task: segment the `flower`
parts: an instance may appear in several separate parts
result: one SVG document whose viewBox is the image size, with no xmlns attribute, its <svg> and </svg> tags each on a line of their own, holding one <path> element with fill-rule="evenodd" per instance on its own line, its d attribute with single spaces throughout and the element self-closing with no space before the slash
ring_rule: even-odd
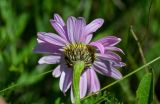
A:
<svg viewBox="0 0 160 104">
<path fill-rule="evenodd" d="M 44 53 L 49 55 L 43 57 L 39 59 L 39 64 L 55 64 L 59 63 L 59 65 L 53 70 L 52 75 L 55 77 L 60 77 L 60 81 L 59 83 L 60 89 L 64 94 L 70 87 L 71 89 L 71 98 L 73 102 L 72 81 L 73 65 L 76 61 L 80 60 L 85 62 L 85 68 L 82 74 L 81 75 L 79 85 L 80 93 L 80 97 L 82 98 L 87 94 L 95 92 L 99 90 L 100 88 L 100 83 L 96 74 L 96 72 L 97 72 L 103 75 L 111 77 L 115 79 L 119 79 L 122 78 L 122 74 L 116 69 L 122 67 L 125 65 L 121 60 L 121 57 L 114 52 L 118 52 L 123 53 L 123 51 L 119 48 L 115 47 L 115 45 L 119 43 L 121 39 L 114 36 L 108 36 L 94 42 L 91 42 L 92 36 L 93 38 L 93 33 L 101 27 L 104 21 L 103 19 L 99 18 L 94 20 L 90 23 L 86 25 L 84 18 L 80 17 L 76 18 L 72 16 L 69 17 L 66 24 L 58 14 L 54 14 L 54 19 L 51 19 L 50 21 L 53 27 L 58 34 L 42 32 L 38 32 L 38 44 L 35 48 L 34 51 L 37 53 Z"/>
</svg>

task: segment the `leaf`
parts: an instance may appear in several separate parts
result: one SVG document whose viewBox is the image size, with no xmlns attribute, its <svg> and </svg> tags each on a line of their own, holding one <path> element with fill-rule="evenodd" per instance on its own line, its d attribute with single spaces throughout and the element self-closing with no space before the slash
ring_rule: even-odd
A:
<svg viewBox="0 0 160 104">
<path fill-rule="evenodd" d="M 12 21 L 13 23 L 13 19 L 15 15 L 15 11 L 13 9 L 11 5 L 11 0 L 0 0 L 0 9 L 1 17 L 3 18 L 7 25 L 9 25 Z"/>
<path fill-rule="evenodd" d="M 82 100 L 82 104 L 124 104 L 118 100 L 113 94 L 107 91 L 103 91 L 105 92 L 101 92 L 96 95 L 86 99 L 83 101 Z"/>
<path fill-rule="evenodd" d="M 137 100 L 138 104 L 151 104 L 151 103 L 153 99 L 153 89 L 152 91 L 153 85 L 153 77 L 152 73 L 147 73 L 142 79 L 139 85 L 137 92 L 136 91 L 137 96 Z"/>
<path fill-rule="evenodd" d="M 56 99 L 54 104 L 60 104 L 60 98 L 58 98 Z"/>
<path fill-rule="evenodd" d="M 32 85 L 33 84 L 41 80 L 44 76 L 41 75 L 45 74 L 44 69 L 48 66 L 44 65 L 39 65 L 41 66 L 38 66 L 32 71 L 28 73 L 29 72 L 23 72 L 23 74 L 21 74 L 21 75 L 17 81 L 17 85 L 18 84 L 22 86 Z M 47 73 L 50 72 L 49 70 Z"/>
<path fill-rule="evenodd" d="M 83 16 L 85 17 L 86 21 L 89 19 L 90 12 L 91 10 L 92 0 L 88 0 L 84 1 L 84 9 Z"/>
<path fill-rule="evenodd" d="M 149 48 L 151 49 L 147 51 L 145 55 L 147 60 L 148 61 L 160 55 L 160 51 L 159 53 L 160 49 L 160 40 L 158 40 L 153 43 L 151 48 Z"/>
<path fill-rule="evenodd" d="M 24 13 L 20 15 L 17 20 L 15 27 L 15 34 L 18 38 L 21 34 L 22 36 L 22 33 L 24 30 L 26 26 L 27 22 L 29 18 L 29 15 L 26 13 Z"/>
</svg>

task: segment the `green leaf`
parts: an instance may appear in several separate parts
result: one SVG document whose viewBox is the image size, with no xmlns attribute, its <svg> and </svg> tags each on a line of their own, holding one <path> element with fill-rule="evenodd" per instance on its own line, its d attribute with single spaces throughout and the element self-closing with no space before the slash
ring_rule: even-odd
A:
<svg viewBox="0 0 160 104">
<path fill-rule="evenodd" d="M 26 13 L 24 13 L 20 15 L 17 20 L 15 27 L 15 34 L 18 38 L 21 34 L 22 36 L 22 33 L 24 30 L 26 26 L 27 22 L 29 18 L 29 15 Z"/>
<path fill-rule="evenodd" d="M 44 65 L 42 66 L 38 66 L 32 71 L 28 73 L 29 72 L 23 72 L 23 74 L 21 74 L 21 75 L 17 81 L 17 85 L 18 84 L 22 86 L 32 85 L 33 84 L 41 80 L 44 76 L 41 76 L 46 73 L 43 73 L 45 68 L 48 66 Z M 49 70 L 47 73 L 50 72 Z"/>
<path fill-rule="evenodd" d="M 92 1 L 93 0 L 85 0 L 87 1 L 83 1 L 85 2 L 84 5 L 84 9 L 83 16 L 85 17 L 86 21 L 88 21 L 91 9 Z"/>
<path fill-rule="evenodd" d="M 142 79 L 139 85 L 137 92 L 136 91 L 137 96 L 137 100 L 138 104 L 151 104 L 151 103 L 153 99 L 153 89 L 152 91 L 153 85 L 153 77 L 152 73 L 147 73 Z"/>
<path fill-rule="evenodd" d="M 60 98 L 58 98 L 56 99 L 54 104 L 62 104 L 60 102 Z"/>
<path fill-rule="evenodd" d="M 103 104 L 101 103 L 106 104 L 124 104 L 122 102 L 118 101 L 118 99 L 111 93 L 107 91 L 105 91 L 103 92 L 97 93 L 97 94 L 91 97 L 86 99 L 83 101 L 82 100 L 82 104 Z"/>
</svg>

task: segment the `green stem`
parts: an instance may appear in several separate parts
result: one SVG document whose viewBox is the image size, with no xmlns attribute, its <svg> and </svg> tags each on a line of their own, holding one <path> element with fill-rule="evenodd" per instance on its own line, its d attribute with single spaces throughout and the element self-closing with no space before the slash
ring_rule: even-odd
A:
<svg viewBox="0 0 160 104">
<path fill-rule="evenodd" d="M 133 30 L 132 26 L 130 26 L 130 30 L 133 36 L 137 43 L 139 50 L 142 60 L 143 64 L 146 64 L 146 61 L 143 50 L 137 36 L 136 35 Z M 145 67 L 145 71 L 148 72 L 149 72 L 147 67 Z"/>
<path fill-rule="evenodd" d="M 82 61 L 78 61 L 74 64 L 73 69 L 74 67 L 73 72 L 73 92 L 75 103 L 76 104 L 80 104 L 80 98 L 79 87 L 79 83 L 81 74 L 84 69 L 85 63 Z"/>
</svg>

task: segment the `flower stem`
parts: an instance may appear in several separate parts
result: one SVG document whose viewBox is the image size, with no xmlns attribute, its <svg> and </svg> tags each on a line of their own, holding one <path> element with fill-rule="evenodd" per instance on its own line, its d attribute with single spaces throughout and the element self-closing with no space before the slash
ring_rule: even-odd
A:
<svg viewBox="0 0 160 104">
<path fill-rule="evenodd" d="M 80 98 L 79 87 L 79 83 L 81 74 L 84 69 L 85 63 L 82 61 L 79 61 L 75 62 L 75 63 L 73 67 L 74 68 L 73 73 L 73 93 L 75 102 L 73 103 L 77 104 L 80 104 Z"/>
</svg>

